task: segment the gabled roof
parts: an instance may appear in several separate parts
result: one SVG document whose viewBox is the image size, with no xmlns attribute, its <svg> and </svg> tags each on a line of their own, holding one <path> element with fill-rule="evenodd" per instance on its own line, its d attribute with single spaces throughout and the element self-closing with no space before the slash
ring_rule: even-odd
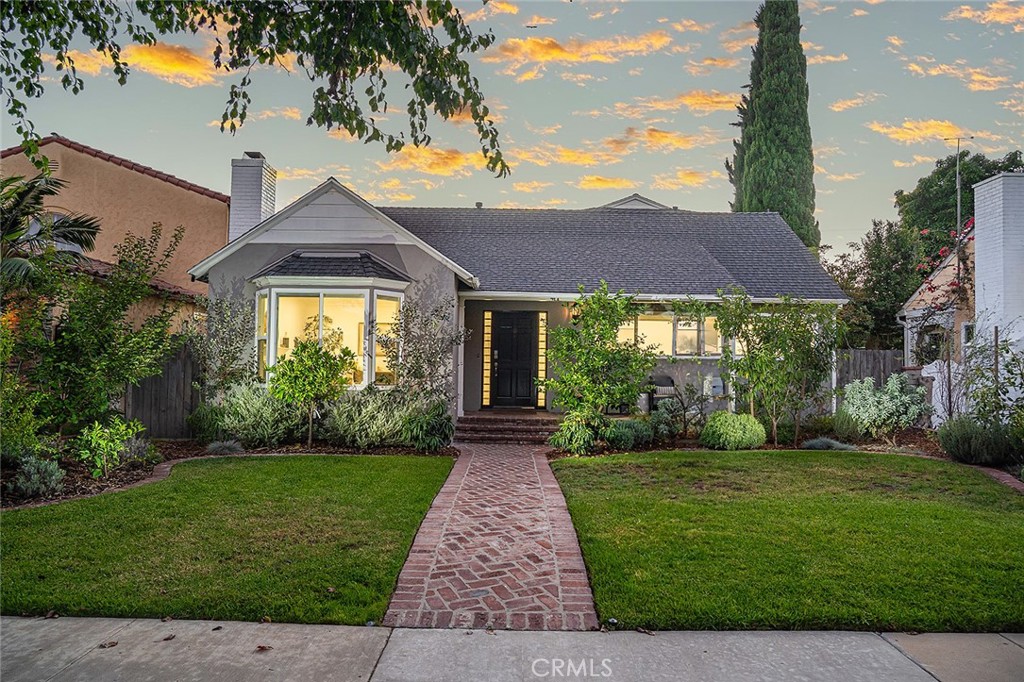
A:
<svg viewBox="0 0 1024 682">
<path fill-rule="evenodd" d="M 669 207 L 665 205 L 637 193 L 635 193 L 596 208 L 604 209 L 630 207 L 630 208 L 637 208 L 636 203 L 650 208 L 661 209 L 668 209 Z M 634 203 L 634 207 L 629 205 Z"/>
<path fill-rule="evenodd" d="M 406 274 L 393 267 L 371 254 L 365 252 L 347 253 L 312 251 L 296 251 L 282 259 L 269 265 L 250 279 L 257 279 L 263 277 L 337 277 L 376 278 L 406 282 L 411 282 L 411 278 Z"/>
<path fill-rule="evenodd" d="M 254 239 L 272 228 L 328 192 L 334 191 L 340 193 L 365 211 L 369 215 L 395 230 L 452 270 L 461 280 L 472 288 L 476 288 L 478 281 L 474 275 L 460 264 L 387 216 L 356 193 L 343 185 L 332 176 L 323 183 L 285 207 L 189 269 L 188 273 L 197 279 L 205 278 L 212 267 Z"/>
<path fill-rule="evenodd" d="M 52 134 L 39 140 L 40 147 L 52 144 L 59 144 L 67 148 L 126 168 L 182 188 L 225 203 L 230 203 L 230 197 L 226 195 L 135 162 L 80 143 L 60 135 Z M 0 151 L 0 159 L 24 152 L 20 144 Z"/>
<path fill-rule="evenodd" d="M 546 209 L 486 209 L 383 207 L 381 212 L 480 277 L 480 292 L 507 292 L 575 294 L 580 283 L 590 290 L 603 279 L 614 289 L 670 296 L 714 296 L 719 289 L 741 286 L 754 298 L 774 298 L 780 295 L 840 302 L 848 299 L 777 213 L 703 213 L 663 209 L 568 210 Z"/>
</svg>

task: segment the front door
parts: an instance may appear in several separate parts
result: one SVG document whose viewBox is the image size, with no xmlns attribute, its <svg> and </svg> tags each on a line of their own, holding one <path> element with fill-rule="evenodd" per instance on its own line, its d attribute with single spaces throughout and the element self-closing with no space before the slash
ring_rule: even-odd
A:
<svg viewBox="0 0 1024 682">
<path fill-rule="evenodd" d="M 535 384 L 538 343 L 538 314 L 534 312 L 493 312 L 493 332 L 492 383 L 494 390 L 492 405 L 497 407 L 536 406 L 536 388 Z"/>
</svg>

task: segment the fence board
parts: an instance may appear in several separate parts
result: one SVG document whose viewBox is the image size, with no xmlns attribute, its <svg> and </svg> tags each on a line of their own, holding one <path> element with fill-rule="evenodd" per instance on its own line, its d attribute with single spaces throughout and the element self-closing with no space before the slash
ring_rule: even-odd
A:
<svg viewBox="0 0 1024 682">
<path fill-rule="evenodd" d="M 186 419 L 198 402 L 197 392 L 192 387 L 195 371 L 191 356 L 185 347 L 167 360 L 161 374 L 145 379 L 137 386 L 129 386 L 126 393 L 125 414 L 127 419 L 139 419 L 147 428 L 146 436 L 153 438 L 189 438 L 191 434 Z"/>
<path fill-rule="evenodd" d="M 875 386 L 879 386 L 892 375 L 902 371 L 902 352 L 898 350 L 880 350 L 847 349 L 841 350 L 837 368 L 837 386 L 841 388 L 852 381 L 870 377 L 875 379 Z"/>
</svg>

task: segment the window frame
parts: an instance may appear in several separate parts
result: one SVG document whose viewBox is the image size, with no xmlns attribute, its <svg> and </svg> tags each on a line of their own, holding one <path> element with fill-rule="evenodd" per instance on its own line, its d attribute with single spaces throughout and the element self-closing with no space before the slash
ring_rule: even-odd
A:
<svg viewBox="0 0 1024 682">
<path fill-rule="evenodd" d="M 377 290 L 375 289 L 373 293 L 372 326 L 367 325 L 368 335 L 373 343 L 366 343 L 366 349 L 370 352 L 372 347 L 372 355 L 369 361 L 373 376 L 373 383 L 382 388 L 388 389 L 393 387 L 395 384 L 377 384 L 376 378 L 377 372 L 376 366 L 377 354 L 377 349 L 376 330 L 378 310 L 378 300 L 381 298 L 396 299 L 398 302 L 398 313 L 400 316 L 405 300 L 405 292 L 386 290 Z M 399 347 L 399 357 L 401 358 L 403 348 Z"/>
<path fill-rule="evenodd" d="M 717 315 L 678 315 L 670 313 L 672 329 L 671 353 L 657 356 L 666 359 L 674 358 L 687 359 L 720 359 L 723 355 L 722 351 L 728 343 L 730 349 L 735 353 L 735 340 L 718 332 L 719 344 L 717 353 L 705 353 L 705 320 L 709 317 L 713 317 L 717 320 Z M 678 343 L 678 325 L 681 320 L 696 321 L 697 343 L 698 353 L 677 353 Z M 631 318 L 633 330 L 633 343 L 638 339 L 638 316 Z M 646 315 L 657 314 L 656 312 L 646 311 L 640 314 Z M 621 329 L 628 325 L 621 325 Z"/>
</svg>

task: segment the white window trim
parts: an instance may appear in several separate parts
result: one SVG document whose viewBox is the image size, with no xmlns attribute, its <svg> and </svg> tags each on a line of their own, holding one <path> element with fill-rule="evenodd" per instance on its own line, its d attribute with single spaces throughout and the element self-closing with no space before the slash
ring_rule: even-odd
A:
<svg viewBox="0 0 1024 682">
<path fill-rule="evenodd" d="M 369 363 L 373 373 L 374 384 L 376 381 L 376 344 L 375 332 L 377 320 L 378 302 L 380 298 L 398 299 L 399 313 L 400 315 L 405 302 L 405 293 L 400 291 L 375 290 L 373 296 L 373 306 L 372 311 L 373 315 L 372 324 L 374 326 L 367 325 L 368 334 L 373 342 L 371 343 L 367 342 L 365 346 L 370 355 Z M 391 388 L 390 384 L 381 387 L 384 388 Z M 402 351 L 399 347 L 399 355 L 401 359 Z"/>
<path fill-rule="evenodd" d="M 266 351 L 267 355 L 264 359 L 264 376 L 261 381 L 266 381 L 270 370 L 269 362 L 270 346 L 269 341 L 271 329 L 270 289 L 258 289 L 255 293 L 255 303 L 256 307 L 254 337 L 254 354 L 256 358 L 256 368 L 258 376 L 260 362 L 259 353 L 259 341 L 263 339 L 266 343 Z M 261 297 L 265 297 L 267 301 L 266 319 L 267 327 L 267 334 L 261 336 L 259 326 L 260 322 L 259 317 L 260 310 L 259 309 Z"/>
</svg>

